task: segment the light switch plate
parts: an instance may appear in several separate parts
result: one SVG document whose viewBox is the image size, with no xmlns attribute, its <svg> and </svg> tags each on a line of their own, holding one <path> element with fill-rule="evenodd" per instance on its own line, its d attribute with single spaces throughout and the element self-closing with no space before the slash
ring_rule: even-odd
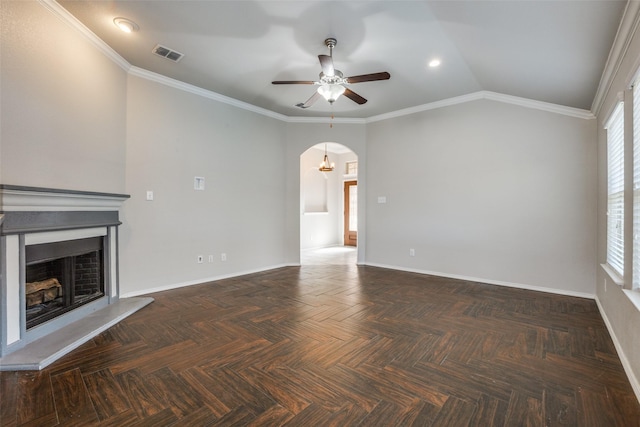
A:
<svg viewBox="0 0 640 427">
<path fill-rule="evenodd" d="M 204 190 L 205 188 L 205 178 L 203 177 L 194 177 L 194 189 L 197 190 Z"/>
</svg>

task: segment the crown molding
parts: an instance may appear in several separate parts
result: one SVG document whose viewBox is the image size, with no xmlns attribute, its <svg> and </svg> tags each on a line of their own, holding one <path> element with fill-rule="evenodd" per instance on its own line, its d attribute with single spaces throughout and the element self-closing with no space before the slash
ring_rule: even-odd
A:
<svg viewBox="0 0 640 427">
<path fill-rule="evenodd" d="M 473 93 L 459 96 L 392 112 L 368 118 L 367 123 L 374 122 L 440 108 L 461 104 L 478 100 L 490 100 L 554 113 L 588 120 L 596 118 L 594 114 L 587 110 L 579 109 L 541 101 L 534 100 L 488 91 L 479 91 Z"/>
<path fill-rule="evenodd" d="M 41 4 L 59 18 L 74 28 L 95 46 L 130 75 L 145 79 L 242 109 L 289 123 L 318 123 L 365 124 L 412 114 L 419 112 L 441 108 L 478 100 L 485 99 L 561 114 L 584 119 L 592 119 L 596 117 L 590 111 L 539 101 L 487 91 L 481 91 L 370 117 L 365 119 L 353 118 L 307 117 L 288 116 L 260 107 L 150 71 L 132 65 L 121 56 L 54 0 L 38 0 Z M 640 2 L 630 2 L 627 6 L 621 27 L 633 28 L 632 35 L 638 24 L 638 13 Z M 633 14 L 633 23 L 627 23 L 627 16 Z M 623 54 L 628 47 L 630 36 L 627 36 Z M 621 59 L 617 59 L 618 67 Z"/>
<path fill-rule="evenodd" d="M 321 117 L 310 117 L 288 116 L 260 107 L 205 89 L 150 71 L 132 65 L 129 71 L 130 75 L 138 77 L 194 94 L 239 108 L 289 123 L 314 123 L 325 124 L 329 123 L 352 124 L 365 124 L 367 119 L 355 118 L 341 118 Z"/>
<path fill-rule="evenodd" d="M 201 96 L 243 109 L 284 121 L 288 120 L 287 116 L 228 97 L 190 84 L 155 73 L 132 65 L 76 18 L 54 0 L 38 0 L 43 6 L 64 22 L 76 30 L 105 55 L 129 74 Z"/>
<path fill-rule="evenodd" d="M 486 99 L 524 107 L 534 109 L 545 111 L 577 118 L 588 120 L 595 119 L 595 115 L 591 111 L 572 107 L 564 106 L 556 104 L 540 101 L 509 95 L 488 91 L 482 91 L 483 98 Z"/>
<path fill-rule="evenodd" d="M 640 22 L 640 2 L 636 1 L 628 1 L 611 49 L 592 104 L 591 110 L 595 116 L 599 115 L 604 102 L 610 91 L 616 76 L 627 53 L 631 42 Z"/>
<path fill-rule="evenodd" d="M 93 45 L 116 64 L 124 70 L 128 72 L 132 65 L 127 61 L 83 24 L 76 18 L 54 0 L 38 0 L 42 5 L 60 19 L 80 33 Z"/>
<path fill-rule="evenodd" d="M 242 109 L 260 114 L 283 121 L 287 121 L 288 117 L 284 115 L 229 97 L 220 94 L 215 92 L 156 73 L 134 66 L 130 67 L 129 74 L 184 91 L 236 107 Z"/>
<path fill-rule="evenodd" d="M 129 74 L 201 96 L 289 123 L 325 124 L 329 123 L 352 124 L 364 124 L 412 114 L 419 112 L 441 108 L 483 99 L 495 101 L 554 113 L 588 120 L 596 118 L 590 111 L 539 101 L 488 91 L 481 91 L 417 106 L 363 119 L 359 118 L 302 117 L 298 116 L 288 116 L 219 94 L 215 92 L 208 90 L 137 67 L 131 66 Z"/>
<path fill-rule="evenodd" d="M 430 103 L 399 110 L 367 118 L 367 123 L 369 123 L 400 117 L 416 113 L 460 104 L 477 100 L 482 99 L 481 92 L 477 92 L 468 94 L 442 100 Z"/>
<path fill-rule="evenodd" d="M 289 123 L 303 123 L 310 124 L 314 123 L 321 124 L 328 124 L 332 123 L 345 124 L 366 124 L 368 119 L 360 118 L 351 118 L 337 117 L 331 118 L 330 116 L 324 117 L 308 117 L 290 116 L 286 116 L 285 121 Z"/>
</svg>

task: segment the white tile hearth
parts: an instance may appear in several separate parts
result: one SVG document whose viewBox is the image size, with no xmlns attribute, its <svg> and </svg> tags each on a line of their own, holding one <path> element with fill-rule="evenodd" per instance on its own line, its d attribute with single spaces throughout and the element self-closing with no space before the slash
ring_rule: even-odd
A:
<svg viewBox="0 0 640 427">
<path fill-rule="evenodd" d="M 59 330 L 26 345 L 22 348 L 0 358 L 0 371 L 25 370 L 41 370 L 115 324 L 154 301 L 153 298 L 147 297 L 121 298 L 116 302 L 96 311 L 80 320 L 72 323 Z"/>
</svg>

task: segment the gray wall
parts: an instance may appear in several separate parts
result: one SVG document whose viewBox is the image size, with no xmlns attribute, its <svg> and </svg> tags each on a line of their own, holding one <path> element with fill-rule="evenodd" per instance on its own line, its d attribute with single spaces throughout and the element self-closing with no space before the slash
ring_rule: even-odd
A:
<svg viewBox="0 0 640 427">
<path fill-rule="evenodd" d="M 126 72 L 103 54 L 75 30 L 36 2 L 1 1 L 0 6 L 1 31 L 0 108 L 0 182 L 6 184 L 123 193 L 125 189 L 125 150 Z"/>
<path fill-rule="evenodd" d="M 126 191 L 132 198 L 124 204 L 121 232 L 121 287 L 124 294 L 135 294 L 249 272 L 281 265 L 284 257 L 285 211 L 284 195 L 286 166 L 284 162 L 285 124 L 281 121 L 226 105 L 210 99 L 137 77 L 130 77 L 128 82 Z M 205 191 L 194 191 L 194 180 L 196 176 L 205 178 Z M 146 201 L 147 190 L 154 191 L 154 201 Z M 197 255 L 204 255 L 204 263 L 197 263 Z M 221 253 L 226 253 L 227 261 L 221 261 Z"/>
<path fill-rule="evenodd" d="M 595 292 L 596 169 L 595 120 L 587 120 L 486 100 L 480 100 L 373 123 L 368 126 L 367 155 L 368 164 L 367 185 L 367 263 L 439 274 L 589 296 Z M 387 198 L 387 204 L 378 203 L 379 195 Z M 408 256 L 411 248 L 415 249 L 415 256 Z"/>
</svg>

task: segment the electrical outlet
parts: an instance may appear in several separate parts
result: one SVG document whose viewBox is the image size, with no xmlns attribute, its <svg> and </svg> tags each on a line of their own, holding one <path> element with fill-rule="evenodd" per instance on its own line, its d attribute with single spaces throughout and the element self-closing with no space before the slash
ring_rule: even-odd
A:
<svg viewBox="0 0 640 427">
<path fill-rule="evenodd" d="M 203 255 L 198 255 L 197 258 L 197 263 L 203 263 L 204 258 Z"/>
<path fill-rule="evenodd" d="M 409 255 L 413 257 L 414 255 L 415 257 L 415 249 L 411 248 L 409 250 Z"/>
<path fill-rule="evenodd" d="M 227 262 L 227 254 L 225 253 L 221 253 L 221 261 L 225 262 L 226 260 Z"/>
<path fill-rule="evenodd" d="M 213 255 L 209 255 L 208 262 L 211 263 L 214 261 L 214 257 Z"/>
</svg>

